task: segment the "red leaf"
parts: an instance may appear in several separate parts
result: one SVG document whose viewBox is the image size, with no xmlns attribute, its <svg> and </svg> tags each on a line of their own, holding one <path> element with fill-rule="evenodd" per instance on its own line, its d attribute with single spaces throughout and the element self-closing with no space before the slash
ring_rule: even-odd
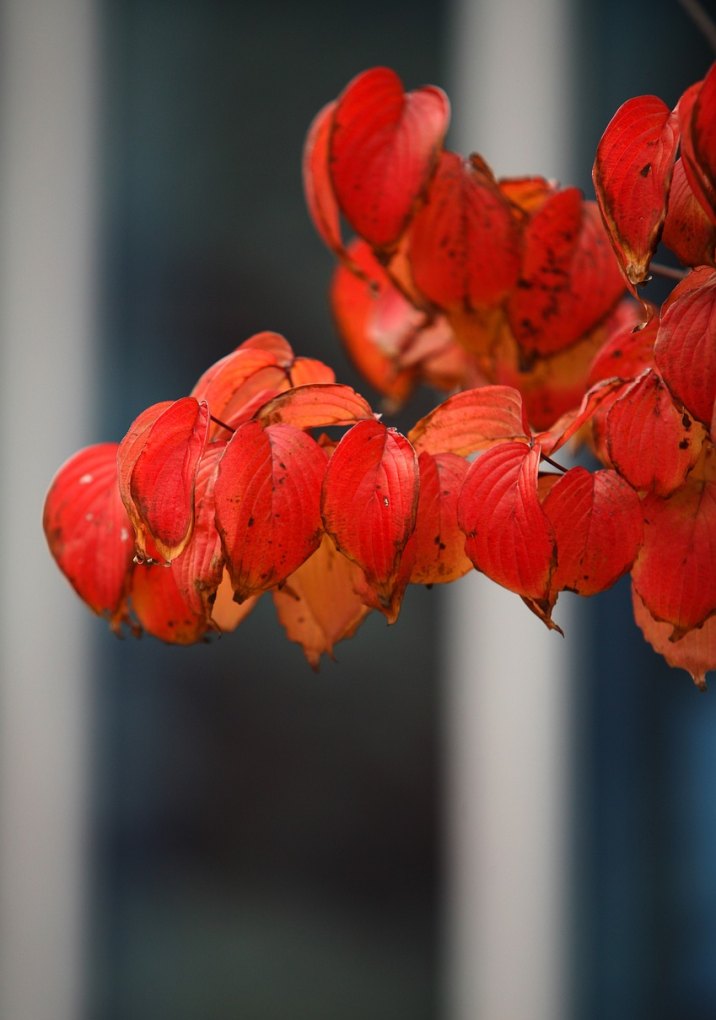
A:
<svg viewBox="0 0 716 1020">
<path fill-rule="evenodd" d="M 132 470 L 129 484 L 131 500 L 138 519 L 138 547 L 143 548 L 140 536 L 146 531 L 151 537 L 161 555 L 169 562 L 179 555 L 189 541 L 194 521 L 193 496 L 196 470 L 208 438 L 209 413 L 206 403 L 198 403 L 194 398 L 186 397 L 176 401 L 160 415 L 150 427 L 145 441 Z M 132 509 L 127 508 L 134 521 Z"/>
<path fill-rule="evenodd" d="M 334 274 L 330 294 L 331 305 L 336 322 L 348 355 L 362 377 L 375 389 L 401 405 L 414 386 L 415 371 L 399 371 L 396 357 L 388 354 L 376 327 L 381 305 L 388 295 L 392 296 L 397 307 L 396 320 L 400 321 L 402 313 L 403 334 L 412 333 L 423 318 L 394 287 L 364 241 L 356 240 L 349 247 L 351 259 L 365 272 L 365 277 L 359 277 L 341 264 Z"/>
<path fill-rule="evenodd" d="M 124 599 L 134 551 L 132 528 L 119 495 L 117 480 L 117 443 L 105 443 L 86 448 L 73 455 L 58 471 L 52 482 L 44 504 L 43 525 L 50 550 L 58 565 L 78 594 L 95 613 L 108 617 L 116 630 L 124 617 Z"/>
<path fill-rule="evenodd" d="M 537 480 L 541 448 L 513 442 L 500 445 L 481 455 L 469 468 L 458 502 L 458 521 L 467 538 L 465 550 L 476 568 L 503 586 L 521 595 L 543 610 L 548 608 L 551 575 L 556 561 L 555 538 L 552 527 L 540 504 L 537 487 Z"/>
<path fill-rule="evenodd" d="M 173 401 L 164 401 L 153 405 L 141 412 L 133 422 L 118 447 L 117 454 L 118 485 L 120 496 L 130 516 L 135 530 L 141 529 L 141 522 L 134 507 L 130 491 L 130 480 L 136 462 L 146 443 L 153 425 L 163 412 L 173 405 Z"/>
<path fill-rule="evenodd" d="M 216 442 L 207 447 L 198 465 L 194 491 L 194 526 L 190 540 L 183 551 L 173 562 L 172 567 L 178 590 L 190 608 L 197 614 L 203 614 L 208 621 L 212 614 L 212 606 L 224 572 L 223 552 L 215 521 L 214 487 L 217 475 L 219 461 L 225 450 L 226 443 Z"/>
<path fill-rule="evenodd" d="M 288 638 L 300 644 L 309 663 L 317 670 L 323 653 L 333 657 L 334 646 L 338 641 L 352 636 L 369 611 L 356 592 L 360 577 L 360 568 L 337 551 L 331 538 L 324 534 L 320 547 L 288 578 L 285 587 L 273 591 L 274 602 L 280 622 L 284 626 Z"/>
<path fill-rule="evenodd" d="M 710 220 L 716 225 L 716 130 L 713 125 L 716 120 L 716 65 L 714 63 L 703 81 L 690 87 L 681 98 L 677 108 L 682 134 L 682 158 L 687 178 L 694 193 Z"/>
<path fill-rule="evenodd" d="M 716 397 L 716 272 L 710 269 L 702 269 L 691 273 L 689 279 L 678 285 L 671 294 L 669 304 L 662 313 L 654 351 L 656 364 L 673 395 L 695 417 L 710 428 Z M 691 284 L 697 274 L 700 285 L 695 289 Z"/>
<path fill-rule="evenodd" d="M 636 325 L 629 323 L 615 332 L 604 345 L 592 362 L 587 382 L 589 388 L 599 381 L 614 378 L 622 380 L 633 380 L 646 368 L 653 367 L 653 349 L 659 323 L 658 315 L 653 315 L 647 323 Z"/>
<path fill-rule="evenodd" d="M 253 335 L 238 346 L 237 350 L 261 350 L 272 354 L 280 366 L 284 368 L 289 368 L 294 364 L 295 354 L 290 344 L 282 335 L 272 331 L 262 331 Z"/>
<path fill-rule="evenodd" d="M 173 567 L 146 563 L 136 565 L 132 577 L 131 601 L 133 609 L 142 628 L 148 633 L 166 642 L 182 645 L 193 644 L 203 639 L 209 627 L 204 611 L 196 612 L 187 602 L 178 588 Z"/>
<path fill-rule="evenodd" d="M 476 155 L 467 160 L 451 152 L 443 152 L 429 189 L 426 203 L 414 218 L 410 231 L 410 262 L 415 284 L 427 298 L 442 308 L 488 306 L 501 300 L 515 283 L 520 265 L 520 233 L 512 208 L 501 192 L 489 168 Z"/>
<path fill-rule="evenodd" d="M 413 427 L 408 436 L 417 451 L 432 453 L 450 452 L 464 456 L 487 448 L 497 442 L 523 438 L 528 439 L 529 428 L 526 422 L 520 393 L 512 387 L 494 385 L 464 391 L 450 397 L 431 411 Z"/>
<path fill-rule="evenodd" d="M 359 420 L 375 417 L 366 400 L 348 386 L 337 384 L 310 384 L 303 386 L 299 386 L 285 392 L 264 405 L 257 414 L 257 420 L 266 425 L 283 422 L 301 429 L 336 426 L 352 425 Z"/>
<path fill-rule="evenodd" d="M 609 470 L 592 473 L 581 467 L 573 467 L 553 484 L 543 503 L 543 508 L 554 530 L 557 543 L 557 565 L 550 582 L 554 597 L 564 588 L 585 596 L 593 595 L 609 587 L 630 568 L 637 553 L 643 532 L 641 507 L 635 491 L 615 473 Z"/>
<path fill-rule="evenodd" d="M 336 102 L 334 101 L 325 106 L 315 117 L 308 131 L 303 152 L 303 172 L 304 190 L 307 206 L 314 225 L 325 244 L 339 256 L 344 250 L 341 236 L 339 211 L 329 172 L 329 145 Z"/>
<path fill-rule="evenodd" d="M 663 232 L 663 242 L 676 255 L 684 265 L 691 266 L 714 265 L 716 257 L 716 225 L 708 216 L 689 185 L 683 166 L 683 162 L 680 158 L 675 164 L 666 219 Z"/>
<path fill-rule="evenodd" d="M 472 565 L 464 550 L 465 538 L 457 523 L 457 501 L 469 464 L 463 458 L 450 453 L 431 454 L 423 451 L 419 456 L 420 489 L 415 530 L 412 537 L 414 559 L 410 579 L 411 583 L 428 585 L 453 581 L 461 577 L 470 570 Z"/>
<path fill-rule="evenodd" d="M 541 206 L 525 227 L 523 262 L 519 280 L 509 299 L 508 310 L 511 328 L 522 349 L 528 354 L 549 355 L 564 350 L 596 327 L 613 309 L 624 289 L 624 284 L 594 203 L 584 202 L 578 188 L 568 188 L 556 193 Z"/>
<path fill-rule="evenodd" d="M 261 334 L 268 341 L 267 345 L 255 346 L 247 342 L 214 364 L 203 374 L 194 387 L 191 395 L 197 400 L 207 401 L 211 415 L 219 421 L 234 428 L 244 420 L 248 420 L 257 408 L 290 385 L 286 368 L 280 364 L 271 338 L 275 338 L 277 347 L 286 342 L 276 334 Z M 229 433 L 214 422 L 210 428 L 210 439 L 219 434 L 228 439 Z"/>
<path fill-rule="evenodd" d="M 637 591 L 654 618 L 670 625 L 675 639 L 703 623 L 716 609 L 716 478 L 699 478 L 694 470 L 683 487 L 666 499 L 653 495 L 647 496 L 643 502 L 645 525 L 643 545 L 632 571 L 632 578 Z"/>
<path fill-rule="evenodd" d="M 667 389 L 658 374 L 648 368 L 640 377 L 627 388 L 611 407 L 606 420 L 607 449 L 611 463 L 617 470 L 635 489 L 653 491 L 665 497 L 681 486 L 688 472 L 698 459 L 704 437 L 703 432 L 686 413 L 677 410 Z"/>
<path fill-rule="evenodd" d="M 363 568 L 368 585 L 374 589 L 381 607 L 389 609 L 397 583 L 402 554 L 415 525 L 419 485 L 419 474 L 416 453 L 406 438 L 378 421 L 371 420 L 358 423 L 344 435 L 329 462 L 323 488 L 322 509 L 325 528 L 332 536 L 339 550 Z"/>
<path fill-rule="evenodd" d="M 416 202 L 424 193 L 431 176 L 449 120 L 449 102 L 441 89 L 430 86 L 406 94 L 397 75 L 389 68 L 374 68 L 355 77 L 338 99 L 333 116 L 329 163 L 334 191 L 340 207 L 355 231 L 374 247 L 389 248 L 397 242 L 412 216 Z"/>
<path fill-rule="evenodd" d="M 220 463 L 214 490 L 217 525 L 236 596 L 239 602 L 281 583 L 317 548 L 321 538 L 320 491 L 327 457 L 311 436 L 289 425 L 279 424 L 263 428 L 258 422 L 248 422 L 238 428 L 228 444 Z"/>
<path fill-rule="evenodd" d="M 619 260 L 630 283 L 637 284 L 647 280 L 651 260 L 658 244 L 666 213 L 666 207 L 674 161 L 679 139 L 678 117 L 656 96 L 641 96 L 629 100 L 620 107 L 607 127 L 598 146 L 593 173 L 594 184 L 601 211 Z"/>
<path fill-rule="evenodd" d="M 661 654 L 670 666 L 686 670 L 700 689 L 706 690 L 706 672 L 716 669 L 716 616 L 712 616 L 700 627 L 690 630 L 680 640 L 673 641 L 671 637 L 672 627 L 668 624 L 654 620 L 634 586 L 632 586 L 632 598 L 635 619 L 645 638 L 657 653 Z"/>
</svg>

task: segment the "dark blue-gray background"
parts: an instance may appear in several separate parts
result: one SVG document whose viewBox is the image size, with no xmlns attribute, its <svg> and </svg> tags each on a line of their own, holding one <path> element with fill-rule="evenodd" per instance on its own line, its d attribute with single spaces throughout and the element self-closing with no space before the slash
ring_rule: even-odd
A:
<svg viewBox="0 0 716 1020">
<path fill-rule="evenodd" d="M 414 590 L 395 628 L 374 617 L 316 676 L 284 638 L 267 597 L 237 633 L 208 646 L 178 650 L 153 642 L 97 637 L 91 983 L 91 1015 L 99 1020 L 230 1020 L 434 1020 L 441 1011 L 441 671 L 438 653 L 439 592 Z M 378 63 L 393 66 L 409 86 L 448 81 L 446 6 L 427 2 L 222 2 L 215 0 L 103 0 L 102 334 L 101 438 L 118 439 L 145 405 L 185 394 L 205 367 L 258 329 L 282 331 L 300 353 L 327 359 L 342 380 L 361 387 L 339 348 L 325 300 L 332 261 L 315 235 L 304 208 L 300 172 L 302 139 L 313 116 L 358 71 Z M 592 601 L 589 680 L 575 696 L 574 913 L 573 1016 L 590 1020 L 699 1020 L 716 1016 L 716 808 L 710 782 L 716 774 L 716 706 L 653 656 L 632 625 L 626 583 Z M 654 91 L 670 103 L 708 66 L 709 51 L 678 6 L 667 2 L 589 5 L 585 0 L 573 9 L 578 25 L 578 123 L 574 141 L 585 191 L 597 138 L 618 104 L 632 94 Z M 429 395 L 410 405 L 407 423 L 430 406 Z"/>
</svg>

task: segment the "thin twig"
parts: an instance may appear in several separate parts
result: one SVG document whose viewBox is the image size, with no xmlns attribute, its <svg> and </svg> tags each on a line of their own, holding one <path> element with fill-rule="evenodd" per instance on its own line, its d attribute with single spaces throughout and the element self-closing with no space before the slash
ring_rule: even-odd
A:
<svg viewBox="0 0 716 1020">
<path fill-rule="evenodd" d="M 222 421 L 212 414 L 209 415 L 210 419 L 216 424 L 220 427 L 228 431 L 233 434 L 236 430 Z"/>
<path fill-rule="evenodd" d="M 687 271 L 657 263 L 652 262 L 650 266 L 650 270 L 652 274 L 665 278 L 678 281 L 685 279 L 687 275 Z"/>
<path fill-rule="evenodd" d="M 716 24 L 702 6 L 698 0 L 679 0 L 682 6 L 701 32 L 714 52 L 716 53 Z"/>
<path fill-rule="evenodd" d="M 541 454 L 541 459 L 552 466 L 557 469 L 562 473 L 565 474 L 567 473 L 567 468 L 555 461 L 545 454 Z"/>
</svg>

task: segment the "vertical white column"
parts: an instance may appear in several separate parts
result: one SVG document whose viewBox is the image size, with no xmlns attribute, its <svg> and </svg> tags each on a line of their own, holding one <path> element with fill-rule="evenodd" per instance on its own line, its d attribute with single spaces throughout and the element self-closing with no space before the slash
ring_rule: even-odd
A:
<svg viewBox="0 0 716 1020">
<path fill-rule="evenodd" d="M 558 607 L 557 617 L 569 635 L 567 643 L 532 616 L 518 597 L 475 575 L 453 587 L 446 598 L 444 635 L 447 676 L 446 742 L 448 903 L 446 949 L 446 1016 L 451 1020 L 559 1020 L 567 1014 L 567 938 L 569 767 L 567 748 L 570 647 L 575 641 L 568 605 Z M 479 151 L 499 176 L 536 174 L 566 179 L 569 126 L 569 0 L 454 0 L 449 40 L 450 88 L 454 113 L 452 144 L 461 152 Z"/>
<path fill-rule="evenodd" d="M 6 1020 L 78 1020 L 82 1015 L 83 886 L 86 881 L 85 827 L 88 732 L 87 680 L 88 670 L 87 614 L 49 558 L 41 527 L 43 497 L 56 468 L 76 449 L 89 442 L 93 379 L 94 277 L 94 8 L 92 0 L 3 0 L 0 10 L 0 516 L 0 1014 Z"/>
</svg>

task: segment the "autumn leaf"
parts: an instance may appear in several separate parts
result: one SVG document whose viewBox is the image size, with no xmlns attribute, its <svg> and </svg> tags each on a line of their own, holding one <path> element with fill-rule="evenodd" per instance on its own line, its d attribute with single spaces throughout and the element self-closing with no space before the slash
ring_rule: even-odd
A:
<svg viewBox="0 0 716 1020">
<path fill-rule="evenodd" d="M 583 596 L 591 596 L 608 588 L 631 567 L 639 548 L 643 532 L 641 507 L 635 491 L 612 470 L 592 472 L 578 466 L 572 468 L 554 482 L 544 500 L 543 509 L 553 528 L 557 545 L 557 564 L 551 578 L 551 588 L 554 600 L 560 590 L 567 589 Z"/>
<path fill-rule="evenodd" d="M 141 563 L 135 567 L 132 577 L 131 598 L 132 608 L 142 629 L 157 638 L 171 644 L 188 645 L 203 640 L 210 626 L 203 611 L 197 611 L 190 606 L 178 588 L 176 576 L 172 567 L 160 564 Z"/>
<path fill-rule="evenodd" d="M 147 431 L 146 438 L 132 469 L 129 482 L 131 504 L 127 509 L 139 536 L 146 533 L 150 536 L 161 556 L 170 561 L 180 554 L 189 540 L 193 525 L 193 498 L 195 478 L 198 464 L 208 439 L 209 413 L 206 403 L 187 397 L 178 400 L 160 414 Z M 138 547 L 144 544 L 138 539 Z"/>
<path fill-rule="evenodd" d="M 415 526 L 419 486 L 419 472 L 416 454 L 408 440 L 399 433 L 374 420 L 360 422 L 344 435 L 330 459 L 323 486 L 322 510 L 325 529 L 333 538 L 338 549 L 362 568 L 368 585 L 374 590 L 380 607 L 384 609 L 391 607 L 404 548 Z"/>
<path fill-rule="evenodd" d="M 65 462 L 55 475 L 45 499 L 43 525 L 49 548 L 60 569 L 92 611 L 109 619 L 114 629 L 118 629 L 124 616 L 124 600 L 134 552 L 132 528 L 120 496 L 117 481 L 117 443 L 102 443 L 80 450 Z"/>
<path fill-rule="evenodd" d="M 463 456 L 483 450 L 496 443 L 523 438 L 527 440 L 529 433 L 529 427 L 525 419 L 521 395 L 514 387 L 493 385 L 464 391 L 448 398 L 416 423 L 407 436 L 417 451 L 433 453 L 449 452 Z"/>
<path fill-rule="evenodd" d="M 406 94 L 397 73 L 387 68 L 379 67 L 363 72 L 352 80 L 338 99 L 333 112 L 329 145 L 329 168 L 334 191 L 339 207 L 355 231 L 375 248 L 388 250 L 397 242 L 409 222 L 416 204 L 427 188 L 449 121 L 449 103 L 443 91 L 430 85 Z"/>
<path fill-rule="evenodd" d="M 716 223 L 711 220 L 689 185 L 683 165 L 683 161 L 679 158 L 675 164 L 667 212 L 662 238 L 663 242 L 679 259 L 684 265 L 693 267 L 716 264 Z"/>
<path fill-rule="evenodd" d="M 268 425 L 283 422 L 300 429 L 352 425 L 357 421 L 374 417 L 372 410 L 366 401 L 350 387 L 339 384 L 321 384 L 317 383 L 292 388 L 262 406 L 255 418 L 264 425 Z"/>
<path fill-rule="evenodd" d="M 704 435 L 703 430 L 687 413 L 676 408 L 666 387 L 658 374 L 651 369 L 647 369 L 623 392 L 610 408 L 606 420 L 606 441 L 610 460 L 619 473 L 637 490 L 652 491 L 662 496 L 668 496 L 682 485 L 690 468 L 694 465 L 701 451 Z"/>
<path fill-rule="evenodd" d="M 341 640 L 352 636 L 369 611 L 356 591 L 360 578 L 360 568 L 340 553 L 330 537 L 324 534 L 318 549 L 288 578 L 285 586 L 274 591 L 273 597 L 278 617 L 289 639 L 301 645 L 308 661 L 314 669 L 318 668 L 322 653 L 333 657 L 334 646 Z"/>
<path fill-rule="evenodd" d="M 539 446 L 532 447 L 520 442 L 507 442 L 485 452 L 470 466 L 458 500 L 458 524 L 466 536 L 465 550 L 476 568 L 501 585 L 523 596 L 544 612 L 548 611 L 551 576 L 556 563 L 556 546 L 554 532 L 538 498 L 537 479 L 541 452 Z"/>
<path fill-rule="evenodd" d="M 628 281 L 633 285 L 643 283 L 649 275 L 649 267 L 660 238 L 665 217 L 673 166 L 680 135 L 677 115 L 657 96 L 647 95 L 630 99 L 621 106 L 608 125 L 598 146 L 593 172 L 593 179 L 599 205 L 613 245 Z"/>
<path fill-rule="evenodd" d="M 419 454 L 420 488 L 415 529 L 411 538 L 413 559 L 410 577 L 411 583 L 428 585 L 453 581 L 467 573 L 472 565 L 464 550 L 465 536 L 458 526 L 457 515 L 457 501 L 469 464 L 465 459 L 448 452 L 433 455 L 424 451 Z"/>
<path fill-rule="evenodd" d="M 429 189 L 426 202 L 413 219 L 409 237 L 409 256 L 414 282 L 423 295 L 443 309 L 489 306 L 504 298 L 516 281 L 520 265 L 520 230 L 509 203 L 504 197 L 487 165 L 477 155 L 466 160 L 452 152 L 443 152 Z"/>
<path fill-rule="evenodd" d="M 632 597 L 635 620 L 645 638 L 657 653 L 663 656 L 670 666 L 686 670 L 691 676 L 696 686 L 702 690 L 706 690 L 706 672 L 716 669 L 716 616 L 711 617 L 701 626 L 688 631 L 679 639 L 675 641 L 671 639 L 672 629 L 671 625 L 654 619 L 632 584 Z"/>
<path fill-rule="evenodd" d="M 237 600 L 242 602 L 251 596 L 280 584 L 317 548 L 321 538 L 320 495 L 326 460 L 326 454 L 308 434 L 289 425 L 280 423 L 263 428 L 258 422 L 248 422 L 238 428 L 228 443 L 220 462 L 214 488 L 217 528 Z"/>
<path fill-rule="evenodd" d="M 654 351 L 656 365 L 676 400 L 683 404 L 689 412 L 706 426 L 710 426 L 716 400 L 716 271 L 704 268 L 691 273 L 689 278 L 674 289 L 668 305 L 662 313 Z M 694 279 L 698 280 L 698 287 L 693 286 Z"/>
</svg>

